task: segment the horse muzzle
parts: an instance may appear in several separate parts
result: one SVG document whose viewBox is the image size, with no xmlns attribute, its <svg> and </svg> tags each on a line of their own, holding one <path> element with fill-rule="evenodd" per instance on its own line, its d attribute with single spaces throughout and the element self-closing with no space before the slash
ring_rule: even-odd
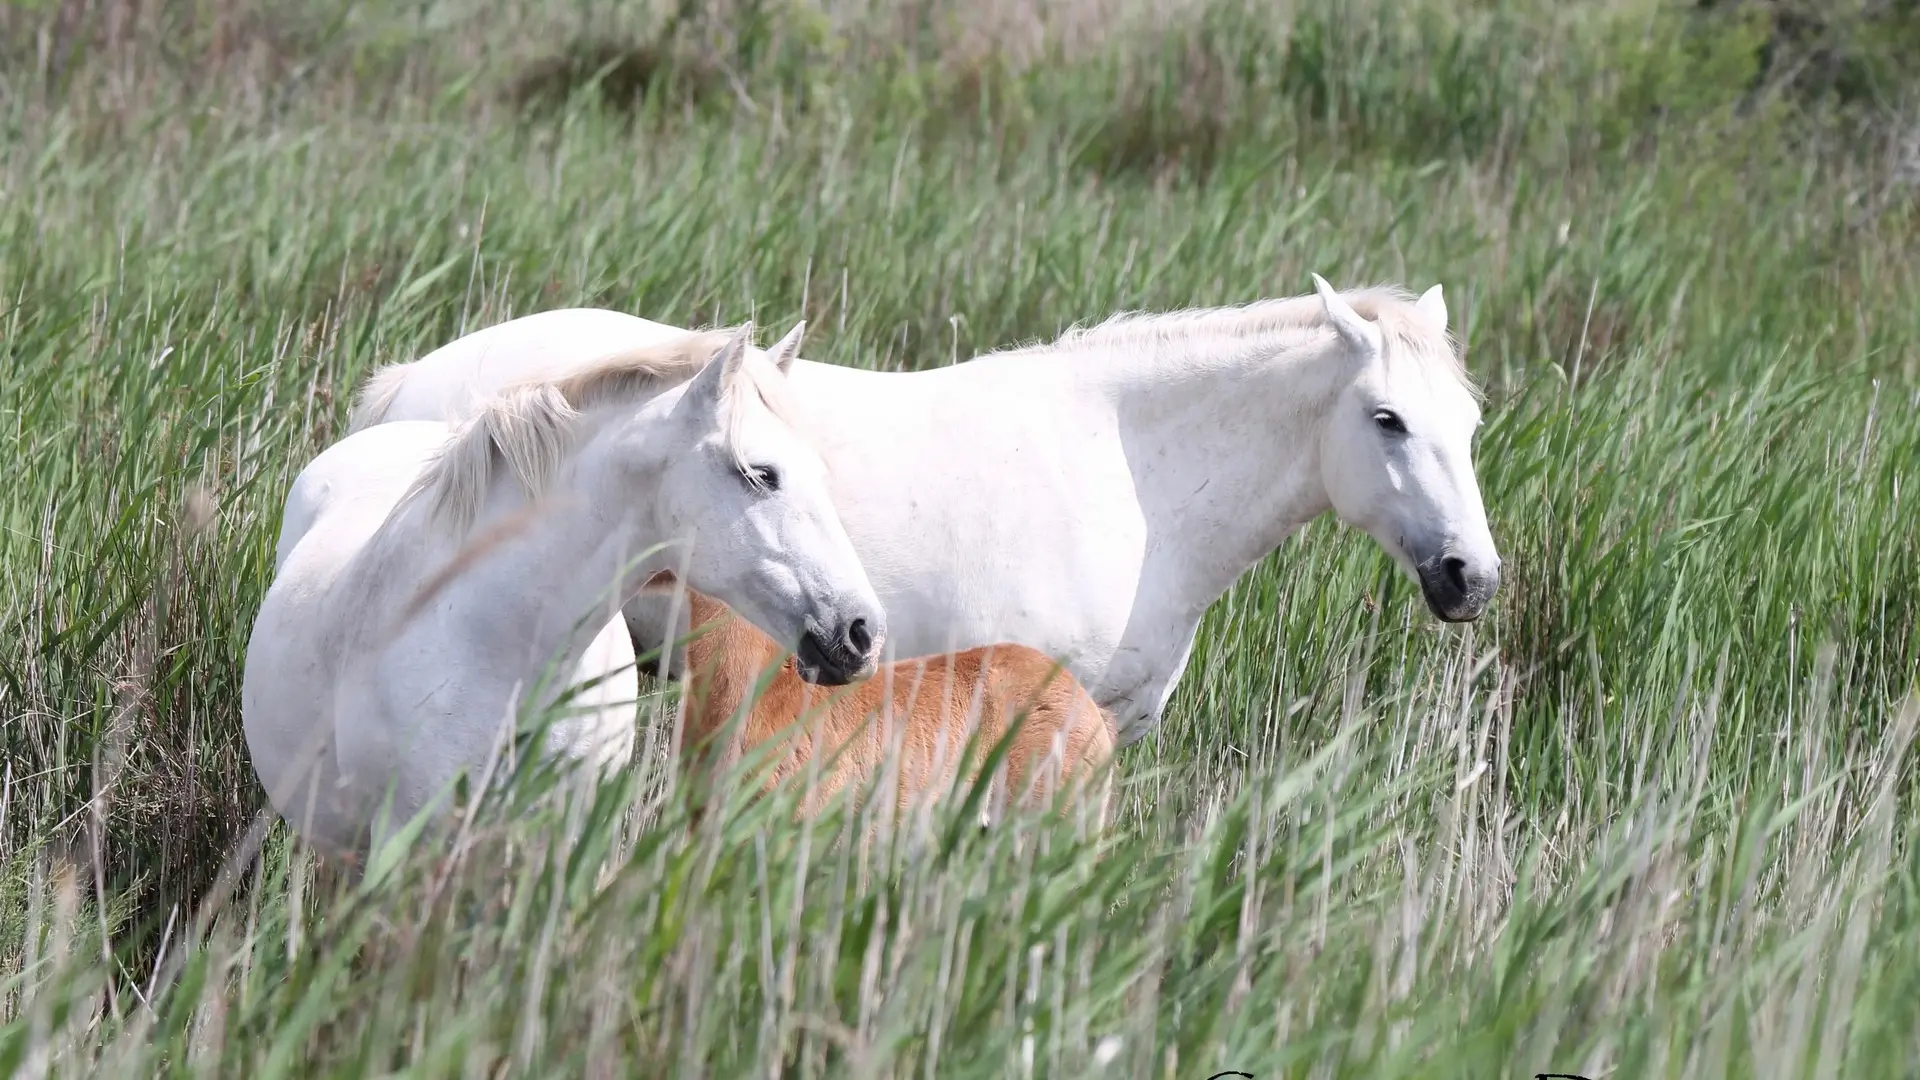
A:
<svg viewBox="0 0 1920 1080">
<path fill-rule="evenodd" d="M 1417 564 L 1418 577 L 1426 603 L 1434 615 L 1442 621 L 1454 623 L 1475 621 L 1482 615 L 1498 589 L 1500 578 L 1498 559 L 1483 566 L 1450 554 L 1430 558 Z"/>
<path fill-rule="evenodd" d="M 841 686 L 870 677 L 877 668 L 884 632 L 883 627 L 877 632 L 875 623 L 863 617 L 854 617 L 830 632 L 809 627 L 795 650 L 795 670 L 803 681 L 821 686 Z"/>
</svg>

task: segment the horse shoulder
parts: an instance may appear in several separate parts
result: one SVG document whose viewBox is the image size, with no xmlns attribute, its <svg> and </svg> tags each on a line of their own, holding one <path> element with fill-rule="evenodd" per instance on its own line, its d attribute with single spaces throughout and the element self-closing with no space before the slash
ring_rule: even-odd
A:
<svg viewBox="0 0 1920 1080">
<path fill-rule="evenodd" d="M 459 759 L 480 736 L 458 728 L 461 718 L 484 715 L 488 725 L 498 725 L 507 693 L 502 670 L 483 661 L 486 628 L 451 622 L 436 602 L 411 611 L 424 568 L 438 565 L 446 553 L 444 545 L 425 543 L 409 532 L 421 516 L 390 513 L 394 500 L 369 498 L 343 505 L 322 519 L 294 556 L 304 558 L 310 543 L 317 547 L 313 558 L 332 563 L 317 599 L 317 625 L 335 659 L 335 737 L 343 768 L 384 772 L 399 764 L 403 775 L 440 772 L 442 759 Z M 423 741 L 417 733 L 432 729 L 435 738 Z"/>
<path fill-rule="evenodd" d="M 458 634 L 449 636 L 428 611 L 390 637 L 382 629 L 390 624 L 379 613 L 362 625 L 343 659 L 343 670 L 334 696 L 336 752 L 342 774 L 364 797 L 378 798 L 392 782 L 395 808 L 404 819 L 445 794 L 445 787 L 463 767 L 476 777 L 496 746 L 510 751 L 515 698 L 529 689 L 494 666 L 476 662 Z"/>
<path fill-rule="evenodd" d="M 588 645 L 575 669 L 575 683 L 583 688 L 574 700 L 574 712 L 555 726 L 550 749 L 557 754 L 604 768 L 624 765 L 631 760 L 635 734 L 632 712 L 640 696 L 634 649 L 623 620 L 617 618 L 608 622 Z"/>
</svg>

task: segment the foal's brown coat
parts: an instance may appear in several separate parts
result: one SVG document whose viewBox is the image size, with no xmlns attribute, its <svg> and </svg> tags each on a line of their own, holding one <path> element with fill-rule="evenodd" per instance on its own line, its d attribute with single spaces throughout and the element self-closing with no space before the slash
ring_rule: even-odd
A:
<svg viewBox="0 0 1920 1080">
<path fill-rule="evenodd" d="M 978 778 L 985 758 L 1024 712 L 997 777 L 1004 779 L 1006 793 L 1036 808 L 1063 794 L 1061 809 L 1084 795 L 1096 799 L 1098 820 L 1103 821 L 1109 789 L 1104 767 L 1112 757 L 1114 736 L 1110 720 L 1066 669 L 1032 648 L 1000 645 L 885 665 L 869 680 L 843 688 L 805 684 L 774 640 L 716 600 L 690 590 L 686 594 L 694 633 L 686 648 L 683 755 L 695 771 L 733 765 L 747 751 L 779 735 L 787 738 L 770 775 L 769 786 L 818 763 L 801 811 L 812 816 L 847 784 L 865 785 L 892 766 L 883 783 L 894 785 L 900 811 L 950 792 L 965 753 L 969 780 Z M 723 743 L 717 738 L 776 661 L 780 663 L 747 716 Z"/>
</svg>

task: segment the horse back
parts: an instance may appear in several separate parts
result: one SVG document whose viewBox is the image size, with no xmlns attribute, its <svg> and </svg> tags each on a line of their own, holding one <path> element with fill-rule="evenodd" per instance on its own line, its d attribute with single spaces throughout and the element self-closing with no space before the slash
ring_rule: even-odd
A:
<svg viewBox="0 0 1920 1080">
<path fill-rule="evenodd" d="M 955 659 L 974 668 L 983 684 L 995 687 L 994 708 L 982 716 L 983 721 L 996 721 L 991 732 L 996 741 L 1014 728 L 1006 758 L 1009 781 L 1016 792 L 1033 788 L 1032 797 L 1038 799 L 1061 778 L 1071 778 L 1104 765 L 1113 754 L 1114 734 L 1111 720 L 1067 667 L 1036 649 L 1022 645 L 1006 644 L 971 649 Z M 1055 773 L 1054 782 L 1037 784 L 1046 770 Z"/>
</svg>

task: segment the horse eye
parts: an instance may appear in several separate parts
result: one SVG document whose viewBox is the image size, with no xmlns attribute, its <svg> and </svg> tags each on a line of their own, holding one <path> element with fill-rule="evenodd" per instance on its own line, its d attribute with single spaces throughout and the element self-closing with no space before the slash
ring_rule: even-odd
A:
<svg viewBox="0 0 1920 1080">
<path fill-rule="evenodd" d="M 778 490 L 780 486 L 780 477 L 776 468 L 770 465 L 756 465 L 745 468 L 741 475 L 750 488 L 762 493 L 770 493 Z"/>
<path fill-rule="evenodd" d="M 1399 415 L 1391 410 L 1381 409 L 1374 412 L 1373 419 L 1377 426 L 1384 431 L 1395 434 L 1407 434 L 1407 428 Z"/>
</svg>

